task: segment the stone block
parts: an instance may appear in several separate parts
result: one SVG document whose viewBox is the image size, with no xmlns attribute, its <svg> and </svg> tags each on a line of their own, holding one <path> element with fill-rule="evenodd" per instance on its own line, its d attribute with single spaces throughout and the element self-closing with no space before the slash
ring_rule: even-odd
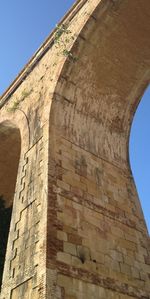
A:
<svg viewBox="0 0 150 299">
<path fill-rule="evenodd" d="M 77 255 L 77 248 L 75 244 L 67 242 L 64 242 L 64 252 L 68 253 L 75 256 Z"/>
</svg>

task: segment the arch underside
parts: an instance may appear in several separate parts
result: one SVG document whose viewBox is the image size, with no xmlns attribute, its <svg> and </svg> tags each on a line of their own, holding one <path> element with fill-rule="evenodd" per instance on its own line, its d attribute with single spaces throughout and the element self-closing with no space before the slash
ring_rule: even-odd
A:
<svg viewBox="0 0 150 299">
<path fill-rule="evenodd" d="M 64 287 L 64 297 L 69 298 L 74 295 L 76 299 L 81 297 L 75 287 L 79 281 L 83 289 L 87 287 L 84 281 L 89 283 L 89 292 L 92 283 L 104 288 L 101 294 L 95 293 L 93 298 L 137 298 L 148 297 L 149 292 L 148 243 L 148 236 L 146 226 L 129 165 L 128 148 L 130 129 L 135 110 L 150 79 L 150 0 L 137 0 L 107 1 L 94 1 L 96 8 L 81 31 L 77 33 L 77 38 L 72 48 L 72 55 L 78 58 L 74 63 L 68 59 L 62 69 L 55 91 L 50 114 L 50 132 L 51 136 L 49 157 L 50 163 L 49 169 L 51 176 L 49 183 L 52 193 L 49 197 L 49 210 L 53 204 L 55 198 L 59 212 L 54 227 L 60 222 L 62 231 L 60 238 L 63 245 L 58 250 L 57 258 L 61 288 Z M 50 268 L 53 253 L 49 245 L 48 249 L 49 255 L 47 264 Z M 48 231 L 47 243 L 51 245 L 51 232 Z M 112 289 L 111 295 L 104 290 Z M 107 283 L 108 280 L 113 281 L 114 285 Z M 48 221 L 48 227 L 50 227 L 52 219 Z M 70 234 L 73 234 L 75 239 L 71 238 Z M 85 292 L 82 298 L 87 298 Z M 85 10 L 82 15 L 87 15 Z M 76 23 L 81 21 L 76 18 Z M 55 183 L 55 192 L 53 187 Z M 65 262 L 65 271 L 63 266 Z"/>
<path fill-rule="evenodd" d="M 145 89 L 149 81 L 150 75 L 150 4 L 149 0 L 137 0 L 125 0 L 123 1 L 100 1 L 95 10 L 84 27 L 81 31 L 73 47 L 72 51 L 78 58 L 77 62 L 71 64 L 67 61 L 63 68 L 55 94 L 55 100 L 52 107 L 52 120 L 66 138 L 95 154 L 121 167 L 128 168 L 128 142 L 131 124 L 136 108 Z"/>
<path fill-rule="evenodd" d="M 7 207 L 11 206 L 13 202 L 17 175 L 19 160 L 20 159 L 21 141 L 20 132 L 18 128 L 9 121 L 3 121 L 5 122 L 0 123 L 0 195 L 4 200 L 6 208 Z"/>
</svg>

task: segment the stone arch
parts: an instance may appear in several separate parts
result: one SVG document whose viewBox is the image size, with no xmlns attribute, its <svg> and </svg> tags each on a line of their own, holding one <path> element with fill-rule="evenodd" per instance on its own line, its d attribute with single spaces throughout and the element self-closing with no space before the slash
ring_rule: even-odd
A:
<svg viewBox="0 0 150 299">
<path fill-rule="evenodd" d="M 0 160 L 1 164 L 0 169 L 0 192 L 6 200 L 6 206 L 10 206 L 12 204 L 13 200 L 15 187 L 18 168 L 20 156 L 21 148 L 21 138 L 19 129 L 11 122 L 9 121 L 5 121 L 1 123 L 0 124 Z"/>
<path fill-rule="evenodd" d="M 67 51 L 57 52 L 55 46 L 55 37 L 51 36 L 15 81 L 8 93 L 4 95 L 0 113 L 1 117 L 0 136 L 12 136 L 8 141 L 8 145 L 13 135 L 15 140 L 21 140 L 21 157 L 10 236 L 4 276 L 3 290 L 0 297 L 13 298 L 38 297 L 81 298 L 96 298 L 148 298 L 150 292 L 149 277 L 149 242 L 146 227 L 128 162 L 128 142 L 131 122 L 142 91 L 149 80 L 150 56 L 149 52 L 150 44 L 149 38 L 150 6 L 149 0 L 132 0 L 78 0 L 64 20 L 68 24 L 70 32 L 76 38 L 69 41 L 72 55 Z M 35 89 L 35 100 L 38 91 L 40 95 L 35 102 L 21 102 L 22 111 L 18 109 L 11 115 L 6 111 L 13 98 L 9 96 L 16 91 L 20 94 L 22 88 L 28 85 L 28 80 Z M 34 116 L 30 120 L 31 140 L 24 111 L 31 115 L 34 109 Z M 0 157 L 5 158 L 4 149 Z M 46 119 L 50 110 L 50 120 Z M 3 192 L 6 196 L 7 186 Z"/>
<path fill-rule="evenodd" d="M 9 112 L 9 110 L 7 106 L 5 108 L 5 106 L 1 109 L 0 114 L 0 124 L 8 124 L 8 127 L 17 127 L 20 133 L 21 147 L 21 154 L 22 156 L 27 152 L 30 147 L 30 134 L 29 121 L 26 114 L 23 110 L 17 108 L 15 112 Z"/>
<path fill-rule="evenodd" d="M 146 227 L 130 168 L 128 154 L 130 128 L 135 111 L 142 94 L 150 79 L 150 42 L 149 38 L 150 32 L 150 2 L 139 0 L 137 5 L 137 0 L 98 1 L 86 1 L 80 11 L 71 22 L 69 29 L 75 28 L 76 39 L 72 47 L 72 52 L 78 59 L 74 62 L 68 58 L 63 63 L 53 97 L 50 114 L 50 134 L 51 138 L 49 152 L 49 188 L 50 192 L 48 206 L 50 215 L 56 215 L 52 218 L 48 217 L 47 227 L 59 227 L 57 248 L 54 253 L 53 246 L 57 233 L 57 228 L 52 234 L 49 229 L 47 238 L 48 250 L 48 266 L 52 260 L 58 261 L 56 267 L 61 274 L 58 279 L 58 285 L 64 288 L 63 293 L 64 297 L 74 296 L 80 299 L 80 293 L 74 290 L 75 285 L 80 280 L 82 287 L 86 288 L 85 280 L 94 286 L 97 279 L 97 286 L 103 288 L 103 297 L 110 297 L 115 298 L 118 291 L 120 298 L 128 297 L 139 298 L 143 296 L 147 297 L 149 293 L 149 255 L 147 250 L 149 241 Z M 145 282 L 141 284 L 142 273 L 145 273 Z M 114 285 L 107 285 L 108 280 L 113 281 Z M 89 278 L 91 273 L 95 275 L 91 281 Z M 107 293 L 108 289 L 112 289 L 112 294 Z M 143 247 L 147 255 L 143 254 Z M 136 263 L 133 256 L 136 255 Z M 74 239 L 70 234 L 74 234 Z M 73 260 L 72 256 L 77 256 Z M 63 268 L 65 263 L 65 272 Z"/>
<path fill-rule="evenodd" d="M 148 84 L 150 76 L 150 61 L 149 50 L 150 46 L 149 37 L 149 15 L 148 11 L 149 5 L 149 1 L 138 1 L 127 1 L 96 1 L 94 10 L 89 13 L 89 17 L 77 33 L 77 38 L 72 48 L 72 53 L 79 58 L 76 63 L 66 60 L 62 68 L 54 94 L 54 100 L 51 108 L 50 121 L 63 130 L 67 138 L 87 149 L 87 143 L 92 153 L 109 160 L 118 165 L 124 165 L 124 168 L 128 168 L 128 143 L 131 125 L 134 113 L 139 102 L 142 94 Z M 84 143 L 86 133 L 91 131 L 91 142 L 88 136 Z M 87 121 L 87 117 L 91 118 L 91 122 Z M 80 122 L 80 126 L 76 125 Z"/>
<path fill-rule="evenodd" d="M 0 215 L 0 241 L 1 247 L 0 258 L 1 262 L 0 267 L 0 288 L 1 286 L 5 259 L 8 236 L 10 227 L 11 215 L 13 204 L 16 184 L 20 157 L 21 147 L 21 139 L 20 130 L 10 121 L 7 120 L 0 123 Z"/>
</svg>

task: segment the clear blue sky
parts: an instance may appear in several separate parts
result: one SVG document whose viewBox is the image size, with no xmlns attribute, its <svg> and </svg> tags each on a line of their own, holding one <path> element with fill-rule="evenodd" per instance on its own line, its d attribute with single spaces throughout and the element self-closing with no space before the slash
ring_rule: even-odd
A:
<svg viewBox="0 0 150 299">
<path fill-rule="evenodd" d="M 73 0 L 57 0 L 53 1 L 47 0 L 39 1 L 41 0 L 28 0 L 24 1 L 16 0 L 11 1 L 6 0 L 4 1 L 0 1 L 0 39 L 1 43 L 0 52 L 0 95 L 5 90 L 34 53 L 49 34 L 65 13 L 75 1 Z M 130 151 L 131 161 L 131 165 L 144 212 L 147 224 L 150 232 L 150 204 L 149 200 L 150 190 L 150 177 L 149 173 L 150 165 L 150 87 L 149 90 L 146 92 L 142 101 L 138 108 L 134 121 L 131 134 Z"/>
<path fill-rule="evenodd" d="M 149 232 L 150 234 L 150 85 L 145 92 L 139 105 L 137 110 L 132 124 L 130 140 L 130 161 L 133 174 L 138 192 L 142 206 Z"/>
</svg>

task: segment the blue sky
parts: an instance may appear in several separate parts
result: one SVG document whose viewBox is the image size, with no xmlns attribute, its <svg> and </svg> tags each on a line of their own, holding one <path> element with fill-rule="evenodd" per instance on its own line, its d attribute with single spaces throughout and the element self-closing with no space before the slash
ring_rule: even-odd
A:
<svg viewBox="0 0 150 299">
<path fill-rule="evenodd" d="M 150 233 L 150 85 L 145 92 L 139 105 L 134 118 L 132 125 L 130 139 L 130 161 L 133 174 L 138 192 L 142 206 L 147 225 Z"/>
<path fill-rule="evenodd" d="M 19 72 L 32 56 L 34 53 L 70 7 L 74 2 L 74 0 L 57 0 L 53 1 L 47 0 L 39 1 L 41 0 L 28 0 L 24 1 L 16 0 L 11 1 L 6 0 L 4 1 L 0 1 L 0 39 L 1 43 L 0 52 L 0 94 L 2 94 Z M 149 230 L 150 232 L 150 205 L 149 201 L 150 187 L 150 174 L 149 176 L 150 161 L 150 87 L 145 93 L 143 98 L 137 110 L 132 127 L 130 143 L 130 154 L 131 166 L 134 176 L 144 213 Z"/>
</svg>

